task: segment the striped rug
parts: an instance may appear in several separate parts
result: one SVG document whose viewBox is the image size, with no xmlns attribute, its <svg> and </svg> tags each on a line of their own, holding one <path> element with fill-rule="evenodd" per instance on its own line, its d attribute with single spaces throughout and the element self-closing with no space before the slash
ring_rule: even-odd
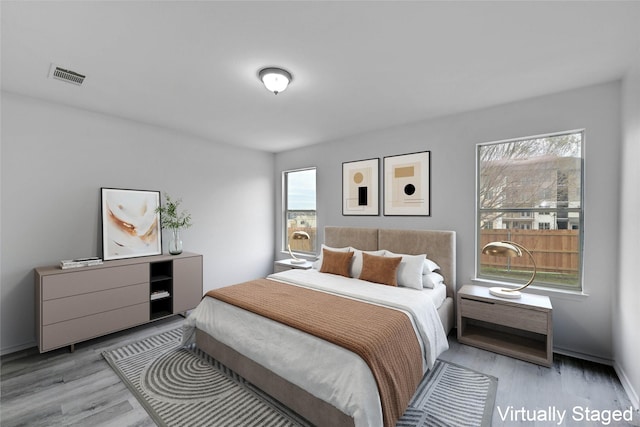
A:
<svg viewBox="0 0 640 427">
<path fill-rule="evenodd" d="M 462 427 L 491 426 L 497 388 L 497 378 L 486 375 L 452 363 L 437 360 L 434 366 L 423 378 L 407 409 L 395 427 L 447 427 L 451 426 Z"/>
<path fill-rule="evenodd" d="M 241 377 L 195 347 L 185 348 L 180 346 L 182 331 L 178 328 L 102 354 L 105 359 L 138 399 L 159 426 L 197 426 L 281 427 L 289 426 L 304 427 L 311 426 L 308 422 L 246 381 Z M 397 427 L 466 426 L 490 426 L 497 385 L 496 379 L 447 362 L 437 361 L 435 367 L 426 375 L 403 417 L 398 422 Z"/>
</svg>

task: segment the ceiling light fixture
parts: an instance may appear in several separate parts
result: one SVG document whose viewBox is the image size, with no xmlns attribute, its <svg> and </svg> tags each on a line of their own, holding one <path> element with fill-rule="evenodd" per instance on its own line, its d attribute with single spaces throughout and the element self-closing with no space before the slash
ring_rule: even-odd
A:
<svg viewBox="0 0 640 427">
<path fill-rule="evenodd" d="M 272 92 L 277 95 L 279 93 L 285 90 L 293 79 L 291 74 L 287 71 L 283 69 L 274 67 L 267 67 L 269 68 L 264 68 L 259 71 L 258 76 L 268 90 Z"/>
</svg>

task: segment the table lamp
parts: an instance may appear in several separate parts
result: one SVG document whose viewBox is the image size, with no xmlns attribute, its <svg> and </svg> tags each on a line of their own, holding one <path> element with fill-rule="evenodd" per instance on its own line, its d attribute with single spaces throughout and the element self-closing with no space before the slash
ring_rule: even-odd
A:
<svg viewBox="0 0 640 427">
<path fill-rule="evenodd" d="M 482 254 L 501 257 L 522 257 L 523 251 L 528 254 L 533 265 L 533 274 L 527 283 L 520 287 L 513 289 L 497 287 L 490 288 L 490 293 L 495 296 L 514 299 L 521 298 L 521 290 L 529 286 L 534 280 L 537 270 L 535 260 L 531 252 L 521 245 L 512 241 L 498 241 L 494 242 L 491 242 L 485 245 L 482 250 Z"/>
<path fill-rule="evenodd" d="M 306 260 L 298 258 L 292 253 L 290 245 L 290 241 L 293 240 L 309 240 L 310 238 L 309 234 L 307 232 L 301 231 L 297 231 L 293 232 L 289 240 L 288 249 L 290 256 L 291 254 L 291 258 L 290 262 L 294 264 L 302 264 L 306 262 Z"/>
</svg>

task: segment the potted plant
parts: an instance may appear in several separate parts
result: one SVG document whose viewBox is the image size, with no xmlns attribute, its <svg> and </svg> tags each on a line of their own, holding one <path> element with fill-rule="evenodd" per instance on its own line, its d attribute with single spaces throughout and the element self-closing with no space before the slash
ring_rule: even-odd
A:
<svg viewBox="0 0 640 427">
<path fill-rule="evenodd" d="M 169 254 L 176 255 L 182 253 L 182 242 L 180 238 L 180 230 L 188 228 L 191 226 L 191 214 L 184 210 L 180 211 L 179 207 L 182 201 L 181 199 L 172 199 L 170 195 L 164 192 L 165 203 L 156 209 L 156 213 L 159 213 L 161 222 L 162 229 L 167 229 L 171 230 L 171 235 L 169 245 Z"/>
</svg>

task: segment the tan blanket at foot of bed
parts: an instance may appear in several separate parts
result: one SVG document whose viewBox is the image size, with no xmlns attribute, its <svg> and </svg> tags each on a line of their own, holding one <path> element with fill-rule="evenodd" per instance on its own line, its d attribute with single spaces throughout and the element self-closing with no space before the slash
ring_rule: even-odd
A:
<svg viewBox="0 0 640 427">
<path fill-rule="evenodd" d="M 397 420 L 404 412 L 422 377 L 422 354 L 411 322 L 406 314 L 397 310 L 266 279 L 258 279 L 251 281 L 210 291 L 206 295 L 298 329 L 340 346 L 359 355 L 369 366 L 377 383 L 380 395 L 385 426 L 394 426 Z"/>
</svg>

